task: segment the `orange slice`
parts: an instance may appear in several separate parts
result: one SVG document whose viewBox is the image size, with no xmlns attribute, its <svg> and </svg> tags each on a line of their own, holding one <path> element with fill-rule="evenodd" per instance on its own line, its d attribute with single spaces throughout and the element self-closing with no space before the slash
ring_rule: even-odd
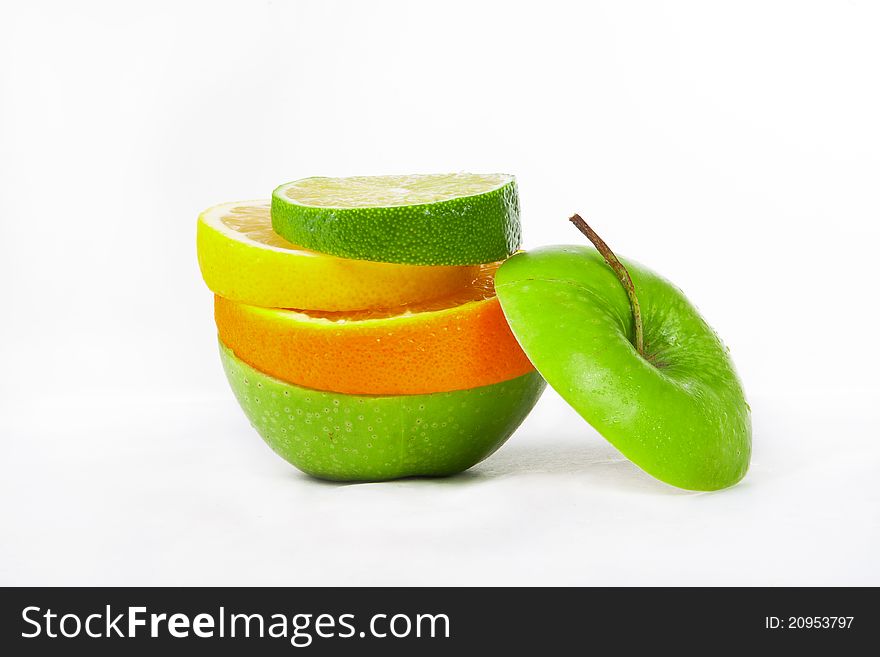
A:
<svg viewBox="0 0 880 657">
<path fill-rule="evenodd" d="M 493 281 L 496 265 L 482 267 L 476 280 L 468 287 L 444 298 L 391 311 L 327 312 L 259 308 L 215 296 L 215 317 L 221 341 L 241 360 L 264 373 L 295 385 L 332 392 L 385 395 L 423 394 L 467 389 L 502 382 L 533 371 L 533 367 L 514 338 L 495 296 Z"/>
</svg>

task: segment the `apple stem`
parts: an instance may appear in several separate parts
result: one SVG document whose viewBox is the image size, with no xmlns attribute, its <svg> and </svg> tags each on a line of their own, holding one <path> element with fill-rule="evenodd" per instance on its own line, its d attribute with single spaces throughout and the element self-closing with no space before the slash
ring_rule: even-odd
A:
<svg viewBox="0 0 880 657">
<path fill-rule="evenodd" d="M 604 241 L 586 222 L 579 214 L 575 214 L 568 219 L 588 238 L 603 257 L 607 263 L 617 275 L 629 298 L 634 322 L 635 338 L 635 348 L 641 356 L 645 356 L 644 347 L 643 328 L 640 307 L 632 279 L 628 271 Z"/>
</svg>

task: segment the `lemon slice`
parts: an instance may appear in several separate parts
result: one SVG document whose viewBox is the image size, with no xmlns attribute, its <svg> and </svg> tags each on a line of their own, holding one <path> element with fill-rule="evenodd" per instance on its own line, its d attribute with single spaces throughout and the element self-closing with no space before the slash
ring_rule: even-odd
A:
<svg viewBox="0 0 880 657">
<path fill-rule="evenodd" d="M 197 226 L 197 245 L 199 265 L 205 282 L 214 293 L 228 299 L 256 306 L 316 310 L 331 312 L 389 308 L 422 302 L 451 294 L 469 285 L 479 274 L 479 266 L 439 266 L 425 267 L 345 259 L 300 248 L 275 233 L 272 229 L 269 200 L 224 203 L 211 208 L 200 214 Z"/>
<path fill-rule="evenodd" d="M 426 265 L 471 265 L 503 260 L 519 247 L 521 239 L 518 195 L 514 177 L 506 174 L 447 174 L 349 177 L 345 178 L 307 178 L 282 185 L 274 191 L 272 201 L 272 221 L 274 230 L 283 237 L 310 249 L 347 258 L 386 262 Z"/>
</svg>

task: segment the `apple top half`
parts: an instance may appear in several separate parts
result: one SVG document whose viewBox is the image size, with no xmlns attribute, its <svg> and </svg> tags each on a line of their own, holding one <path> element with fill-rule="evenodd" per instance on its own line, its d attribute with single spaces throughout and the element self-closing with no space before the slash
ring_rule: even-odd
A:
<svg viewBox="0 0 880 657">
<path fill-rule="evenodd" d="M 496 277 L 496 292 L 514 334 L 540 374 L 585 420 L 635 464 L 661 481 L 689 490 L 715 490 L 733 485 L 747 473 L 751 452 L 751 428 L 750 411 L 728 350 L 683 293 L 668 281 L 635 262 L 621 259 L 631 275 L 641 307 L 645 345 L 643 357 L 633 345 L 634 322 L 628 297 L 617 276 L 594 248 L 577 246 L 553 246 L 514 255 L 501 266 Z"/>
</svg>

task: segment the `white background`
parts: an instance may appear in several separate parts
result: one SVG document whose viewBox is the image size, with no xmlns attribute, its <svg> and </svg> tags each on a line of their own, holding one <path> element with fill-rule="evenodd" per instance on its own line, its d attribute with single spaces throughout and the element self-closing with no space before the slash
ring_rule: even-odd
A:
<svg viewBox="0 0 880 657">
<path fill-rule="evenodd" d="M 2 2 L 0 12 L 0 372 L 0 584 L 880 584 L 880 529 L 877 245 L 880 234 L 880 4 L 864 0 L 817 2 L 264 2 Z M 680 285 L 730 346 L 753 408 L 754 460 L 748 479 L 730 491 L 689 494 L 658 484 L 624 460 L 550 391 L 504 449 L 469 473 L 449 480 L 339 486 L 310 480 L 273 455 L 249 426 L 227 387 L 217 355 L 211 296 L 198 275 L 194 239 L 197 212 L 220 201 L 267 196 L 275 185 L 301 176 L 458 171 L 515 172 L 522 195 L 525 246 L 583 241 L 565 219 L 573 211 L 583 212 L 616 250 L 645 263 Z"/>
</svg>

